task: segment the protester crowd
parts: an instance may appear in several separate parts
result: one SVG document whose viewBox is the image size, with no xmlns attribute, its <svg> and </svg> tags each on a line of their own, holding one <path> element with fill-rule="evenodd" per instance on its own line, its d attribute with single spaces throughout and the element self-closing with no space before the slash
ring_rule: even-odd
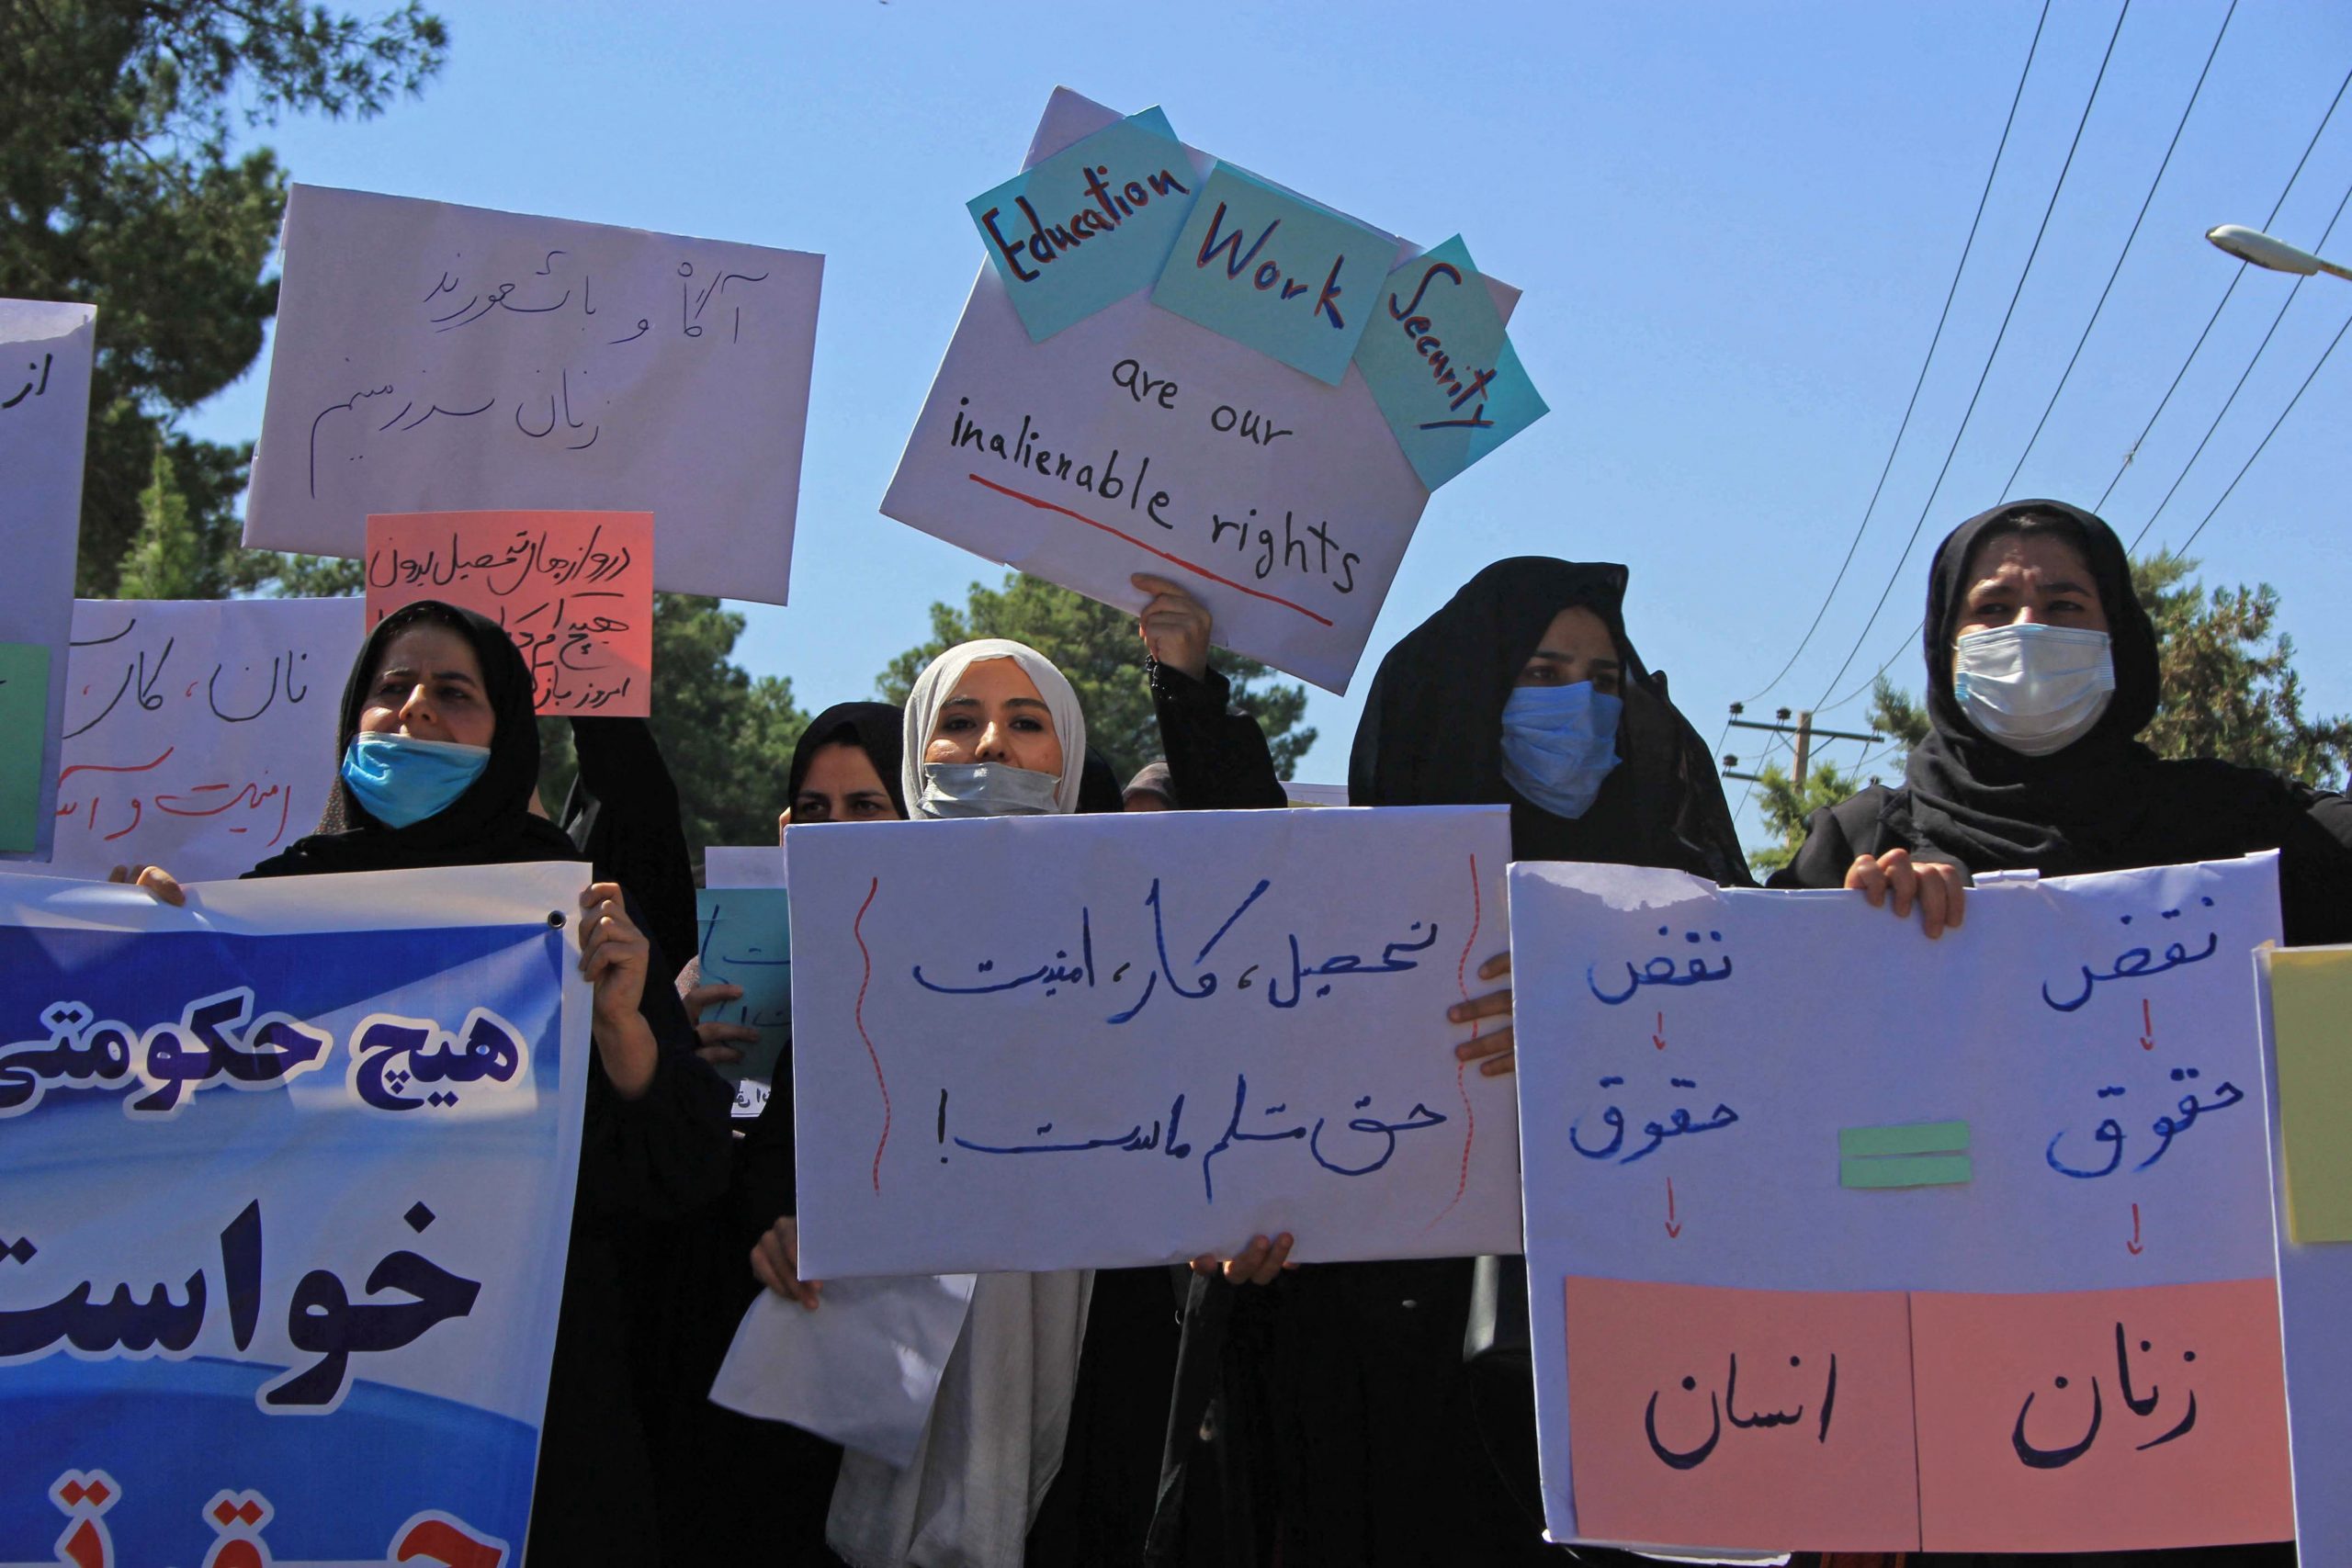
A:
<svg viewBox="0 0 2352 1568">
<path fill-rule="evenodd" d="M 799 1272 L 789 1063 L 761 1115 L 738 1135 L 718 1071 L 746 1032 L 695 1016 L 731 993 L 694 973 L 695 888 L 674 790 L 640 722 L 578 720 L 581 782 L 551 819 L 540 804 L 530 672 L 499 628 L 470 612 L 427 601 L 387 616 L 362 647 L 343 696 L 336 785 L 316 831 L 252 870 L 258 876 L 587 858 L 595 871 L 581 899 L 580 968 L 593 987 L 594 1060 L 528 1557 L 537 1564 L 835 1562 L 886 1565 L 1502 1563 L 1570 1559 L 1542 1539 L 1525 1267 L 1514 1257 L 1294 1266 L 1292 1235 L 1233 1236 L 1231 1252 L 1171 1268 L 980 1276 L 916 1455 L 903 1467 L 714 1406 L 705 1398 L 737 1322 L 760 1291 L 821 1314 L 827 1287 Z M 2114 533 L 2081 509 L 2039 500 L 1998 506 L 1952 531 L 1930 569 L 1924 636 L 1930 729 L 1894 788 L 1873 787 L 1817 814 L 1776 886 L 1852 889 L 1936 941 L 1964 941 L 1971 874 L 2027 867 L 2055 875 L 2279 852 L 2286 940 L 2308 944 L 2352 938 L 2352 804 L 2230 760 L 2160 761 L 2137 739 L 2159 704 L 2156 637 Z M 1508 805 L 1513 857 L 1673 868 L 1732 886 L 1753 886 L 1711 755 L 1634 643 L 1624 567 L 1531 557 L 1494 562 L 1386 654 L 1373 682 L 1349 768 L 1355 806 Z M 1140 577 L 1139 657 L 1165 753 L 1122 789 L 1089 759 L 1086 716 L 1068 679 L 1032 648 L 991 638 L 949 648 L 922 671 L 903 707 L 845 701 L 810 722 L 776 791 L 781 824 L 1284 806 L 1266 740 L 1210 663 L 1211 617 L 1178 582 Z M 1509 955 L 1501 940 L 1475 973 L 1492 989 L 1427 1021 L 1429 1043 L 1496 1077 L 1514 1068 Z M 2292 1562 L 2278 1545 L 2161 1555 L 2210 1562 Z M 941 884 L 940 918 L 969 915 L 987 892 Z M 176 902 L 168 867 L 117 872 Z"/>
</svg>

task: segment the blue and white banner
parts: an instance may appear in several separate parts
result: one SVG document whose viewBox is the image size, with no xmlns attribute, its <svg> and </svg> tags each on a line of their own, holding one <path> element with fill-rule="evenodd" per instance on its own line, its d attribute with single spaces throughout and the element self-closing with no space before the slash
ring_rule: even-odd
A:
<svg viewBox="0 0 2352 1568">
<path fill-rule="evenodd" d="M 129 888 L 0 875 L 0 1564 L 177 1564 L 191 1568 L 392 1562 L 494 1568 L 520 1558 L 570 1233 L 587 1068 L 590 997 L 578 974 L 572 917 L 585 866 L 538 864 L 194 885 L 184 910 Z"/>
</svg>

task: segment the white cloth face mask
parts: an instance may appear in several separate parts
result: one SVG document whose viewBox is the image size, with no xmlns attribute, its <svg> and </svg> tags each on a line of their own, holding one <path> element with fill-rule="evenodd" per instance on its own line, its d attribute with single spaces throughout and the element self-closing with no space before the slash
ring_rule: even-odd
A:
<svg viewBox="0 0 2352 1568">
<path fill-rule="evenodd" d="M 2039 757 L 2058 751 L 2086 735 L 2104 714 L 2116 688 L 2110 637 L 2101 631 L 2026 623 L 1962 633 L 1953 644 L 1953 694 L 1968 718 L 1983 734 L 2023 755 Z"/>
</svg>

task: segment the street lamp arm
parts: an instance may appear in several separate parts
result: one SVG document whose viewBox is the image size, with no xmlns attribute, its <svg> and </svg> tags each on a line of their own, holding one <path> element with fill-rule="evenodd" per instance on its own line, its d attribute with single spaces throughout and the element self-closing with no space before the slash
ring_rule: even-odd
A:
<svg viewBox="0 0 2352 1568">
<path fill-rule="evenodd" d="M 2257 231 L 2236 225 L 2222 225 L 2208 231 L 2206 238 L 2218 248 L 2247 263 L 2273 270 L 2305 276 L 2322 272 L 2352 280 L 2352 268 L 2331 262 Z"/>
</svg>

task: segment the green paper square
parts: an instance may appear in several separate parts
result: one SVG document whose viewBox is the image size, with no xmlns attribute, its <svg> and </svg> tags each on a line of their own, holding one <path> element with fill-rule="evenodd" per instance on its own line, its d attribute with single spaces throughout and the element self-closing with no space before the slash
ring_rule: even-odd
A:
<svg viewBox="0 0 2352 1568">
<path fill-rule="evenodd" d="M 48 721 L 51 649 L 42 644 L 0 643 L 0 851 L 27 853 L 38 850 L 44 745 Z"/>
</svg>

